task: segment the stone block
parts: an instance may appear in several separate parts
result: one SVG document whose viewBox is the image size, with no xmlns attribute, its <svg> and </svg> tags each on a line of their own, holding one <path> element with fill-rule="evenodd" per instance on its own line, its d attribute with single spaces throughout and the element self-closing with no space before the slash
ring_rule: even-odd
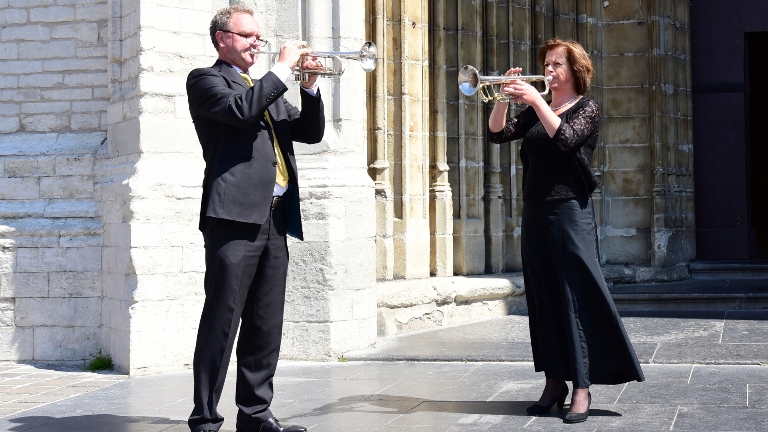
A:
<svg viewBox="0 0 768 432">
<path fill-rule="evenodd" d="M 330 344 L 331 332 L 330 323 L 285 322 L 283 328 L 283 335 L 282 339 L 280 357 L 284 359 L 321 360 L 330 360 L 332 354 Z"/>
<path fill-rule="evenodd" d="M 33 298 L 18 298 L 16 302 L 16 325 L 21 327 L 42 326 L 94 327 L 101 325 L 101 298 L 47 298 L 43 299 Z"/>
<path fill-rule="evenodd" d="M 45 132 L 60 131 L 68 128 L 70 120 L 69 116 L 65 114 L 56 115 L 46 114 L 40 114 L 36 115 L 23 115 L 21 121 L 23 130 L 26 132 Z"/>
<path fill-rule="evenodd" d="M 605 229 L 605 235 L 600 242 L 600 252 L 601 260 L 609 264 L 623 264 L 627 263 L 637 265 L 648 265 L 650 262 L 650 237 L 649 232 L 638 232 L 635 230 L 617 230 Z"/>
<path fill-rule="evenodd" d="M 44 90 L 40 93 L 43 99 L 52 100 L 89 100 L 93 98 L 92 88 L 68 88 L 66 89 L 58 89 Z"/>
<path fill-rule="evenodd" d="M 29 297 L 35 297 L 39 298 L 49 296 L 49 273 L 24 273 L 14 272 L 12 273 L 3 273 L 0 277 L 0 297 L 24 298 Z"/>
<path fill-rule="evenodd" d="M 97 130 L 101 129 L 101 120 L 99 115 L 91 113 L 92 114 L 76 114 L 72 115 L 71 119 L 70 126 L 73 131 L 82 131 Z"/>
<path fill-rule="evenodd" d="M 107 70 L 109 64 L 107 58 L 95 58 L 83 59 L 70 58 L 64 59 L 45 60 L 41 68 L 45 71 L 102 71 Z"/>
<path fill-rule="evenodd" d="M 102 270 L 106 273 L 124 274 L 133 273 L 131 265 L 131 249 L 128 247 L 119 247 L 114 246 L 110 247 L 102 247 Z"/>
<path fill-rule="evenodd" d="M 647 18 L 643 13 L 644 9 L 642 0 L 613 0 L 602 3 L 602 19 L 607 22 L 647 19 Z"/>
<path fill-rule="evenodd" d="M 70 102 L 35 102 L 31 103 L 23 103 L 21 106 L 21 112 L 25 114 L 50 113 L 64 113 L 68 112 L 71 108 Z"/>
<path fill-rule="evenodd" d="M 647 87 L 630 87 L 626 88 L 610 88 L 605 91 L 605 103 L 601 110 L 604 116 L 639 116 L 648 115 L 649 99 L 649 91 Z M 647 70 L 645 66 L 642 67 Z"/>
<path fill-rule="evenodd" d="M 55 158 L 55 175 L 62 176 L 88 176 L 93 174 L 94 158 L 92 155 L 82 155 L 80 156 L 59 156 Z"/>
<path fill-rule="evenodd" d="M 616 144 L 643 144 L 647 145 L 649 141 L 649 125 L 647 115 L 642 116 L 626 117 L 605 117 L 602 122 L 602 127 L 601 134 L 605 143 L 609 145 Z"/>
<path fill-rule="evenodd" d="M 42 41 L 49 40 L 51 36 L 51 31 L 49 27 L 40 25 L 25 25 L 27 26 L 9 27 L 2 28 L 2 41 L 20 40 L 31 41 Z"/>
<path fill-rule="evenodd" d="M 9 134 L 17 132 L 21 129 L 21 124 L 18 118 L 14 117 L 0 117 L 0 133 Z"/>
<path fill-rule="evenodd" d="M 93 198 L 93 178 L 90 176 L 58 176 L 56 177 L 45 177 L 40 179 L 40 196 L 44 198 Z"/>
<path fill-rule="evenodd" d="M 20 105 L 13 103 L 15 104 L 10 104 L 0 103 L 0 115 L 18 115 L 20 112 Z M 10 120 L 12 118 L 6 118 Z"/>
<path fill-rule="evenodd" d="M 77 22 L 53 26 L 50 32 L 50 36 L 55 39 L 74 39 L 95 44 L 98 40 L 99 25 L 95 22 Z M 87 19 L 95 19 L 90 17 Z"/>
<path fill-rule="evenodd" d="M 651 153 L 651 147 L 647 144 L 638 144 L 634 145 L 612 145 L 606 146 L 607 159 L 606 162 L 606 169 L 625 170 L 649 170 L 652 168 Z"/>
<path fill-rule="evenodd" d="M 66 248 L 66 271 L 78 272 L 101 271 L 101 248 L 97 247 L 84 247 L 80 248 Z"/>
<path fill-rule="evenodd" d="M 68 58 L 75 57 L 76 42 L 67 40 L 64 41 L 30 42 L 22 42 L 18 44 L 19 53 L 18 55 L 19 59 L 39 59 L 62 58 Z"/>
<path fill-rule="evenodd" d="M 29 22 L 62 22 L 75 21 L 75 9 L 72 7 L 50 6 L 48 7 L 34 8 L 29 11 Z"/>
<path fill-rule="evenodd" d="M 107 5 L 106 3 L 94 4 L 80 3 L 82 4 L 77 4 L 76 11 L 76 21 L 93 20 L 104 20 L 109 18 Z"/>
<path fill-rule="evenodd" d="M 22 24 L 27 22 L 27 10 L 23 9 L 4 8 L 0 10 L 0 25 L 15 24 Z"/>
<path fill-rule="evenodd" d="M 14 90 L 4 90 L 0 92 L 0 99 L 7 102 L 9 101 L 20 102 L 32 101 L 36 101 L 40 100 L 40 90 L 34 89 L 18 89 Z"/>
<path fill-rule="evenodd" d="M 25 74 L 43 72 L 43 61 L 34 61 L 24 60 L 22 61 L 4 61 L 3 66 L 5 73 L 10 74 Z M 2 100 L 6 100 L 4 96 Z"/>
<path fill-rule="evenodd" d="M 71 298 L 82 297 L 80 298 L 99 297 L 102 295 L 102 280 L 101 273 L 97 272 L 75 272 L 70 271 L 66 272 L 52 272 L 48 274 L 49 280 L 46 286 L 49 298 Z"/>
<path fill-rule="evenodd" d="M 628 86 L 632 87 L 637 86 L 648 86 L 649 82 L 648 72 L 649 68 L 649 60 L 647 55 L 622 55 L 618 56 L 604 56 L 602 59 L 602 66 L 605 70 L 610 72 L 603 77 L 603 82 L 606 87 Z M 645 110 L 648 109 L 646 104 Z"/>
<path fill-rule="evenodd" d="M 14 299 L 0 299 L 0 328 L 5 327 L 12 327 L 14 324 Z"/>
<path fill-rule="evenodd" d="M 34 332 L 32 328 L 6 327 L 0 329 L 0 361 L 19 361 L 32 360 L 34 351 Z"/>
<path fill-rule="evenodd" d="M 19 49 L 18 44 L 14 43 L 0 43 L 0 59 L 7 60 L 15 60 L 19 58 Z"/>
<path fill-rule="evenodd" d="M 55 159 L 51 157 L 23 157 L 19 158 L 15 157 L 5 159 L 5 173 L 7 177 L 37 177 L 54 175 Z"/>
<path fill-rule="evenodd" d="M 80 154 L 91 154 L 99 149 L 105 137 L 105 132 L 98 132 L 74 133 L 65 133 L 59 134 L 55 142 L 47 153 L 52 155 L 57 154 L 75 155 Z"/>
<path fill-rule="evenodd" d="M 648 53 L 649 29 L 645 21 L 629 21 L 631 22 L 608 23 L 604 25 L 604 31 L 602 36 L 603 42 L 602 51 L 604 60 L 605 56 L 629 54 L 644 54 Z M 615 72 L 611 70 L 611 73 Z"/>
<path fill-rule="evenodd" d="M 608 205 L 606 205 L 606 218 L 605 223 L 615 229 L 631 228 L 636 229 L 650 229 L 653 210 L 652 206 L 652 202 L 650 198 L 613 198 L 606 201 Z"/>
<path fill-rule="evenodd" d="M 18 87 L 18 85 L 19 81 L 18 76 L 0 76 L 0 88 L 14 88 Z"/>
<path fill-rule="evenodd" d="M 33 273 L 40 272 L 62 271 L 66 270 L 66 250 L 62 248 L 38 248 L 32 247 L 30 248 L 18 248 L 16 254 L 16 271 Z"/>
<path fill-rule="evenodd" d="M 651 170 L 606 170 L 603 174 L 601 179 L 605 196 L 610 197 L 637 197 L 650 196 L 653 186 L 654 178 Z"/>
<path fill-rule="evenodd" d="M 93 358 L 101 347 L 100 327 L 39 327 L 34 329 L 34 360 L 39 361 L 84 361 Z"/>
</svg>

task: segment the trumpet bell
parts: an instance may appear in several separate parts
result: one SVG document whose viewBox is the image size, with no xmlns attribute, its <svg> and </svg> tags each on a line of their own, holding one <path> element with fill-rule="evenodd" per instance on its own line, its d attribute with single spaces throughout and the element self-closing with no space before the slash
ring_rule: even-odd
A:
<svg viewBox="0 0 768 432">
<path fill-rule="evenodd" d="M 377 47 L 372 41 L 367 41 L 361 48 L 359 54 L 359 61 L 362 69 L 366 72 L 371 72 L 375 70 L 377 66 L 377 56 L 378 52 Z"/>
<path fill-rule="evenodd" d="M 539 92 L 542 96 L 547 94 L 550 89 L 549 85 L 552 80 L 551 76 L 536 75 L 526 76 L 517 75 L 503 76 L 481 76 L 476 68 L 470 65 L 465 65 L 460 70 L 458 76 L 458 85 L 461 92 L 468 97 L 478 93 L 483 102 L 488 102 L 492 101 L 501 102 L 509 102 L 515 99 L 501 91 L 502 85 L 516 81 L 522 81 L 529 82 L 542 81 L 545 87 L 544 91 Z"/>
<path fill-rule="evenodd" d="M 467 96 L 472 96 L 477 92 L 479 83 L 479 74 L 476 68 L 470 65 L 465 65 L 460 69 L 458 76 L 458 82 L 459 88 L 462 93 Z"/>
</svg>

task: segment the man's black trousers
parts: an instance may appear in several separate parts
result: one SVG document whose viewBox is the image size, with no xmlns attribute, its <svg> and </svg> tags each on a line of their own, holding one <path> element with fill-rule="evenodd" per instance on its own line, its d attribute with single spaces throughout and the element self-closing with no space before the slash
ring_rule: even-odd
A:
<svg viewBox="0 0 768 432">
<path fill-rule="evenodd" d="M 236 352 L 237 362 L 236 403 L 238 407 L 237 430 L 259 430 L 261 423 L 273 416 L 269 408 L 273 395 L 273 378 L 277 364 L 281 340 L 288 258 L 285 230 L 285 216 L 281 199 L 273 200 L 269 219 L 262 225 L 251 224 L 220 219 L 208 219 L 204 225 L 206 271 L 204 284 L 206 297 L 199 326 L 193 363 L 194 385 L 194 408 L 188 422 L 192 432 L 220 429 L 224 419 L 217 411 L 238 326 L 241 322 Z"/>
</svg>

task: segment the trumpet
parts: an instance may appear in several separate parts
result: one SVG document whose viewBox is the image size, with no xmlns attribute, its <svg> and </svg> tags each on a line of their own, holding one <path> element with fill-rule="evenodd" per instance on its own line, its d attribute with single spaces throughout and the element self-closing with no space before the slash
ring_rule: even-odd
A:
<svg viewBox="0 0 768 432">
<path fill-rule="evenodd" d="M 517 80 L 529 82 L 538 81 L 543 81 L 545 85 L 545 90 L 539 93 L 543 96 L 547 94 L 550 90 L 549 86 L 552 79 L 551 76 L 536 75 L 524 76 L 481 76 L 476 68 L 470 65 L 464 65 L 460 71 L 458 77 L 458 83 L 460 91 L 465 95 L 471 96 L 479 91 L 479 95 L 483 102 L 509 102 L 515 98 L 501 92 L 500 86 Z M 493 87 L 498 85 L 500 88 Z"/>
<path fill-rule="evenodd" d="M 361 47 L 359 51 L 339 52 L 333 52 L 311 51 L 302 56 L 293 68 L 293 75 L 296 81 L 306 82 L 310 75 L 318 75 L 322 77 L 338 76 L 342 75 L 345 71 L 342 59 L 359 61 L 362 69 L 366 72 L 372 72 L 377 67 L 377 46 L 371 41 L 367 41 Z M 317 69 L 304 69 L 301 67 L 304 57 L 313 57 L 329 59 L 332 63 L 331 67 L 327 65 Z M 253 54 L 271 54 L 273 58 L 273 65 L 281 51 L 260 51 L 252 48 Z"/>
</svg>

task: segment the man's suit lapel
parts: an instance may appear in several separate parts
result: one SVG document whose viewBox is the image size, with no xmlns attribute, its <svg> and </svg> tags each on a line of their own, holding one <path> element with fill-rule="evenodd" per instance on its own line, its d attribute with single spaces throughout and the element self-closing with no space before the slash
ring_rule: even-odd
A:
<svg viewBox="0 0 768 432">
<path fill-rule="evenodd" d="M 219 70 L 225 78 L 233 83 L 238 85 L 245 90 L 249 89 L 247 85 L 242 77 L 232 66 L 225 62 L 221 60 L 217 60 L 213 67 L 215 69 Z"/>
</svg>

